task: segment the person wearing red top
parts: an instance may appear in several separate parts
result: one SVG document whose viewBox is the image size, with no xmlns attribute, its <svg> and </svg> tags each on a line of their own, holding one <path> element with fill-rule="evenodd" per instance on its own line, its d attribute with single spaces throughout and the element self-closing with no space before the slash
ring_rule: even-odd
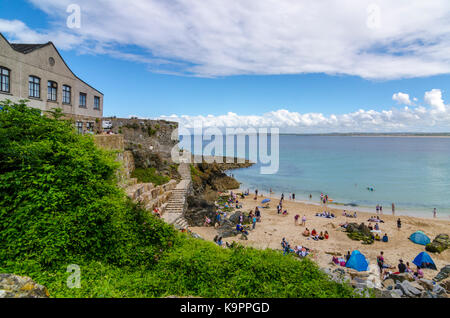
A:
<svg viewBox="0 0 450 318">
<path fill-rule="evenodd" d="M 317 234 L 317 233 L 315 229 L 313 229 L 311 233 L 312 236 L 316 236 Z"/>
<path fill-rule="evenodd" d="M 327 231 L 326 230 L 324 235 L 325 239 L 328 239 L 329 237 L 329 235 Z"/>
</svg>

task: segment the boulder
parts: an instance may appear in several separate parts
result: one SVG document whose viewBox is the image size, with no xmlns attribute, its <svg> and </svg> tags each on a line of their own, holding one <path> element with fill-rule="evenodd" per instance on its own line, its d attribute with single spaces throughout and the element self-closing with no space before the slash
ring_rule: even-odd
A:
<svg viewBox="0 0 450 318">
<path fill-rule="evenodd" d="M 395 289 L 391 291 L 390 292 L 390 293 L 393 299 L 394 298 L 399 298 L 403 297 L 404 294 L 403 293 L 401 289 Z"/>
<path fill-rule="evenodd" d="M 398 283 L 396 284 L 395 289 L 398 289 L 402 291 L 405 296 L 410 297 L 418 297 L 420 296 L 422 292 L 418 289 L 416 288 L 407 281 L 402 281 L 404 282 Z"/>
<path fill-rule="evenodd" d="M 402 273 L 398 274 L 392 274 L 388 277 L 391 278 L 396 282 L 396 283 L 406 281 L 414 281 L 414 278 L 408 273 Z"/>
<path fill-rule="evenodd" d="M 18 276 L 13 274 L 0 274 L 0 298 L 47 298 L 50 296 L 47 288 L 43 286 L 36 283 L 29 277 Z"/>
<path fill-rule="evenodd" d="M 434 284 L 435 283 L 431 280 L 426 279 L 422 278 L 418 280 L 418 284 L 419 284 L 428 290 L 433 290 Z"/>
<path fill-rule="evenodd" d="M 446 292 L 445 288 L 444 288 L 438 284 L 434 285 L 432 292 L 438 295 L 442 295 L 446 293 Z"/>
<path fill-rule="evenodd" d="M 443 280 L 449 277 L 450 275 L 450 265 L 445 265 L 440 271 L 433 279 L 434 281 L 438 282 Z"/>
<path fill-rule="evenodd" d="M 384 287 L 384 288 L 389 289 L 390 286 L 392 290 L 393 286 L 394 288 L 396 284 L 394 280 L 390 278 L 387 279 L 382 282 L 382 283 Z"/>
<path fill-rule="evenodd" d="M 440 283 L 441 286 L 446 289 L 446 292 L 450 294 L 450 280 L 446 280 L 446 281 Z"/>
<path fill-rule="evenodd" d="M 432 242 L 426 245 L 425 249 L 430 252 L 435 253 L 441 253 L 445 250 L 450 247 L 450 240 L 449 235 L 445 234 L 438 234 Z"/>
<path fill-rule="evenodd" d="M 429 291 L 424 291 L 420 296 L 420 298 L 436 298 L 438 297 L 431 292 Z"/>
</svg>

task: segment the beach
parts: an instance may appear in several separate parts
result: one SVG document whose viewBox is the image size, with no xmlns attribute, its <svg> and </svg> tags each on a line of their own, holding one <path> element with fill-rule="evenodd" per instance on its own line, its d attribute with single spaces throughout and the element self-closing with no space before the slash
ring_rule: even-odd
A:
<svg viewBox="0 0 450 318">
<path fill-rule="evenodd" d="M 310 256 L 320 267 L 331 266 L 332 254 L 345 255 L 348 251 L 359 250 L 371 264 L 376 263 L 376 258 L 383 250 L 386 263 L 397 267 L 399 259 L 410 263 L 411 269 L 415 270 L 416 266 L 412 262 L 419 253 L 425 250 L 425 246 L 416 244 L 409 240 L 409 236 L 420 229 L 432 240 L 439 234 L 443 233 L 450 234 L 450 220 L 425 218 L 408 216 L 392 216 L 391 211 L 384 211 L 380 217 L 385 223 L 379 223 L 382 234 L 387 233 L 390 242 L 375 241 L 372 245 L 365 245 L 358 241 L 351 240 L 338 224 L 349 222 L 369 224 L 368 219 L 377 215 L 375 209 L 373 213 L 357 211 L 357 218 L 349 218 L 342 215 L 343 211 L 352 212 L 356 210 L 328 205 L 326 211 L 333 213 L 337 218 L 331 219 L 315 216 L 316 213 L 322 213 L 326 208 L 317 204 L 289 200 L 289 195 L 283 202 L 283 210 L 287 209 L 288 215 L 277 214 L 277 207 L 280 197 L 274 197 L 259 195 L 255 202 L 254 197 L 254 192 L 249 195 L 238 201 L 244 206 L 239 210 L 245 212 L 254 211 L 256 206 L 262 207 L 261 201 L 267 198 L 271 200 L 268 208 L 261 208 L 261 222 L 256 224 L 256 228 L 249 233 L 248 240 L 242 240 L 239 235 L 235 237 L 224 238 L 223 241 L 230 243 L 234 241 L 243 245 L 261 249 L 271 248 L 281 250 L 280 242 L 284 237 L 292 247 L 299 245 L 309 247 L 312 252 Z M 314 228 L 318 233 L 328 231 L 330 237 L 326 240 L 315 241 L 302 235 L 305 227 L 300 225 L 303 215 L 307 217 L 306 226 L 311 232 Z M 217 230 L 213 227 L 191 227 L 190 229 L 206 240 L 212 240 L 217 234 Z M 450 250 L 448 249 L 440 254 L 429 253 L 433 259 L 438 269 L 450 263 Z M 430 279 L 436 275 L 437 271 L 426 269 L 424 271 L 425 277 Z M 402 224 L 401 231 L 397 229 L 397 218 L 401 219 Z M 294 215 L 300 215 L 298 225 L 295 225 Z M 242 190 L 232 190 L 236 193 L 244 192 Z"/>
</svg>

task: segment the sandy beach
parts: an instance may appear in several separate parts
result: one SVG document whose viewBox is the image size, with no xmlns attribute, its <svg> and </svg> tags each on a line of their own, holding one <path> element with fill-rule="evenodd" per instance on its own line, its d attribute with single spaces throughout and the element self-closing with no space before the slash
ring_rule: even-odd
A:
<svg viewBox="0 0 450 318">
<path fill-rule="evenodd" d="M 336 218 L 330 219 L 315 216 L 315 214 L 323 212 L 325 208 L 319 205 L 293 201 L 288 198 L 283 201 L 283 210 L 287 209 L 288 215 L 284 216 L 278 213 L 276 207 L 281 197 L 270 197 L 259 195 L 255 202 L 253 192 L 244 199 L 238 199 L 243 205 L 241 211 L 248 212 L 258 206 L 262 206 L 261 201 L 266 198 L 271 199 L 270 207 L 261 209 L 261 222 L 256 224 L 256 228 L 249 233 L 248 240 L 240 240 L 240 236 L 225 238 L 224 242 L 231 242 L 235 241 L 243 245 L 263 249 L 269 248 L 281 250 L 280 243 L 283 237 L 293 246 L 298 245 L 306 246 L 312 250 L 311 258 L 322 267 L 329 266 L 332 258 L 331 253 L 339 253 L 344 255 L 349 251 L 358 250 L 363 253 L 371 264 L 376 262 L 376 258 L 383 250 L 386 263 L 395 266 L 399 264 L 399 259 L 410 263 L 412 269 L 416 269 L 412 262 L 419 252 L 425 251 L 425 247 L 414 243 L 407 238 L 416 231 L 421 230 L 432 240 L 439 234 L 443 233 L 450 234 L 450 221 L 442 219 L 431 219 L 407 216 L 393 216 L 390 210 L 388 215 L 384 210 L 380 217 L 385 223 L 379 223 L 382 234 L 387 233 L 389 238 L 389 243 L 376 241 L 370 245 L 364 245 L 360 242 L 351 240 L 338 224 L 347 222 L 354 222 L 359 224 L 363 222 L 367 225 L 369 217 L 376 215 L 375 208 L 373 213 L 357 212 L 357 218 L 349 218 L 342 215 L 344 209 L 331 205 L 326 210 L 335 214 Z M 315 228 L 317 232 L 328 231 L 330 236 L 329 240 L 316 241 L 301 234 L 306 228 L 300 225 L 302 215 L 307 217 L 306 226 L 310 231 Z M 439 269 L 450 263 L 450 250 L 448 249 L 440 254 L 429 253 Z M 217 232 L 214 227 L 192 227 L 191 230 L 206 239 L 212 241 Z M 433 278 L 438 272 L 428 269 L 424 269 L 425 278 Z M 398 231 L 396 221 L 400 217 L 403 227 Z M 294 216 L 300 214 L 299 225 L 295 225 Z M 344 210 L 354 212 L 354 210 L 347 208 Z M 239 193 L 243 190 L 234 190 L 235 193 Z"/>
</svg>

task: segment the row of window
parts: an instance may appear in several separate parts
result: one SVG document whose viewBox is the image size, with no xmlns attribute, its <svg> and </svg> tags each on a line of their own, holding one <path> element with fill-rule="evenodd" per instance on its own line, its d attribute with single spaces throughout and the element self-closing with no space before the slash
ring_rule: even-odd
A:
<svg viewBox="0 0 450 318">
<path fill-rule="evenodd" d="M 77 123 L 76 121 L 76 129 L 79 134 L 88 133 L 93 133 L 94 129 L 94 122 L 87 122 L 86 125 L 86 129 L 84 132 L 83 127 L 83 122 L 78 121 Z"/>
<path fill-rule="evenodd" d="M 29 97 L 36 98 L 41 98 L 41 78 L 34 76 L 29 76 Z M 10 93 L 10 70 L 6 68 L 0 66 L 0 91 Z M 58 84 L 53 81 L 48 81 L 47 88 L 47 99 L 50 101 L 57 101 Z M 71 87 L 67 85 L 63 85 L 62 92 L 62 104 L 71 104 L 72 102 L 71 98 L 72 94 Z M 80 93 L 79 98 L 79 107 L 86 108 L 87 106 L 87 93 Z M 100 97 L 94 95 L 94 109 L 99 111 L 100 107 Z"/>
</svg>

